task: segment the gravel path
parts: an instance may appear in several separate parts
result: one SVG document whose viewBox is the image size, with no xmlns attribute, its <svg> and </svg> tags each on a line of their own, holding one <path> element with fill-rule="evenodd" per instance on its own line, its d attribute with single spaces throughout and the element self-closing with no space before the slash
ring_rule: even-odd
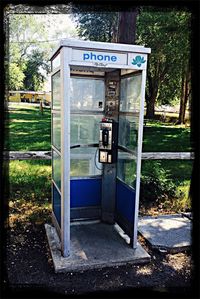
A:
<svg viewBox="0 0 200 299">
<path fill-rule="evenodd" d="M 8 232 L 7 255 L 6 259 L 7 277 L 5 279 L 9 293 L 18 296 L 22 299 L 22 295 L 35 298 L 44 298 L 47 294 L 47 298 L 58 298 L 56 297 L 63 294 L 72 295 L 86 295 L 86 299 L 89 295 L 96 297 L 98 293 L 105 298 L 112 292 L 116 292 L 114 298 L 119 294 L 121 299 L 130 294 L 136 298 L 144 293 L 149 297 L 152 293 L 154 298 L 158 295 L 159 299 L 162 294 L 173 296 L 171 295 L 183 297 L 189 295 L 192 289 L 191 284 L 192 269 L 190 253 L 169 254 L 153 251 L 145 244 L 144 240 L 140 237 L 140 241 L 152 258 L 151 263 L 144 265 L 130 265 L 73 273 L 55 274 L 54 271 L 45 233 L 44 224 L 35 226 L 29 225 L 23 229 L 13 229 Z"/>
</svg>

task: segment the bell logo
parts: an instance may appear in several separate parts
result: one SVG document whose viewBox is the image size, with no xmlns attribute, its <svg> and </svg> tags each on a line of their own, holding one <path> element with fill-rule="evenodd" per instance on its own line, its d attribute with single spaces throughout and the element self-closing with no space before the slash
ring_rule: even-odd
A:
<svg viewBox="0 0 200 299">
<path fill-rule="evenodd" d="M 83 60 L 86 61 L 90 60 L 94 61 L 111 62 L 117 62 L 117 56 L 113 55 L 112 56 L 107 54 L 97 54 L 90 52 L 86 52 L 88 53 L 83 53 Z"/>
<path fill-rule="evenodd" d="M 138 55 L 139 56 L 137 56 L 132 60 L 132 64 L 134 65 L 138 65 L 136 66 L 141 67 L 142 64 L 146 62 L 146 60 L 144 60 L 144 57 L 142 57 Z"/>
</svg>

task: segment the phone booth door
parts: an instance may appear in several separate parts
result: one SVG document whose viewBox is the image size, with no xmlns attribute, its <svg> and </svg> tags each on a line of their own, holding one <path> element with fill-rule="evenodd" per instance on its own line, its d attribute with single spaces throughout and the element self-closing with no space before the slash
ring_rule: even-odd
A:
<svg viewBox="0 0 200 299">
<path fill-rule="evenodd" d="M 119 115 L 118 150 L 117 171 L 116 194 L 116 221 L 131 238 L 133 237 L 137 219 L 134 218 L 135 213 L 135 209 L 137 209 L 136 194 L 136 183 L 138 178 L 137 173 L 137 169 L 139 165 L 137 165 L 138 153 L 138 135 L 140 110 L 142 78 L 142 72 L 136 72 L 138 73 L 133 73 L 127 76 L 121 77 Z"/>
<path fill-rule="evenodd" d="M 101 181 L 102 167 L 98 160 L 99 130 L 99 124 L 103 116 L 105 93 L 104 77 L 77 76 L 74 75 L 72 70 L 70 82 L 70 121 L 71 125 L 70 130 L 70 134 L 71 138 L 70 143 L 70 156 L 71 162 L 70 177 L 71 175 L 70 186 L 71 193 L 70 197 L 71 215 L 71 220 L 76 219 L 96 219 L 100 217 L 101 193 Z"/>
</svg>

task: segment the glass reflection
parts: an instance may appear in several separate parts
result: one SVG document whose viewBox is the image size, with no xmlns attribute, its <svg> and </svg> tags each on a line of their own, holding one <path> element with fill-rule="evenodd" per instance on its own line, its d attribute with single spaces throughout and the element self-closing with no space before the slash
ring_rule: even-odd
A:
<svg viewBox="0 0 200 299">
<path fill-rule="evenodd" d="M 52 141 L 54 146 L 60 151 L 61 147 L 61 121 L 60 114 L 56 114 L 58 113 L 52 115 L 53 125 L 53 139 Z"/>
<path fill-rule="evenodd" d="M 118 139 L 119 141 L 119 145 L 129 149 L 129 150 L 136 151 L 137 147 L 137 143 L 138 127 L 139 118 L 135 116 L 129 116 L 121 115 L 119 118 L 119 135 Z"/>
<path fill-rule="evenodd" d="M 52 156 L 53 162 L 53 179 L 60 191 L 61 187 L 61 158 L 54 150 L 53 152 L 53 158 Z"/>
<path fill-rule="evenodd" d="M 79 115 L 71 114 L 71 145 L 76 144 L 81 144 L 81 145 L 85 144 L 98 143 L 99 141 L 99 123 L 104 115 Z"/>
<path fill-rule="evenodd" d="M 70 175 L 73 176 L 86 176 L 101 175 L 102 171 L 102 169 L 101 171 L 102 166 L 98 161 L 98 148 L 89 147 L 87 148 L 79 148 L 71 149 L 70 157 L 71 161 L 70 170 Z"/>
<path fill-rule="evenodd" d="M 60 110 L 61 102 L 61 95 L 60 91 L 61 93 L 60 82 L 60 71 L 58 72 L 52 76 L 52 97 L 53 109 L 57 109 Z"/>
<path fill-rule="evenodd" d="M 56 68 L 60 66 L 60 53 L 53 59 L 52 64 L 52 71 L 56 69 Z"/>
<path fill-rule="evenodd" d="M 120 111 L 125 112 L 139 112 L 140 107 L 141 89 L 142 77 L 141 73 L 130 77 L 122 78 L 121 81 L 120 103 Z"/>
<path fill-rule="evenodd" d="M 105 91 L 104 80 L 102 79 L 79 78 L 71 78 L 70 83 L 70 96 L 71 110 L 91 110 L 102 111 L 103 109 L 105 95 Z"/>
<path fill-rule="evenodd" d="M 128 153 L 122 152 L 123 151 L 118 151 L 118 156 L 117 171 L 117 175 L 119 179 L 120 179 L 127 184 L 132 187 L 135 188 L 136 176 L 136 165 L 137 165 L 136 161 L 136 157 Z"/>
</svg>

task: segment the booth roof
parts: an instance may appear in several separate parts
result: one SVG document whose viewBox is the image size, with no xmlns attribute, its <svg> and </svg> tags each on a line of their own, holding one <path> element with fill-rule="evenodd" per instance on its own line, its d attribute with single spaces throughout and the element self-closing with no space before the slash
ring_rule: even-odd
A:
<svg viewBox="0 0 200 299">
<path fill-rule="evenodd" d="M 147 54 L 151 53 L 151 49 L 143 46 L 137 45 L 126 44 L 114 43 L 99 42 L 93 41 L 89 41 L 73 39 L 61 39 L 59 44 L 57 48 L 55 49 L 50 58 L 51 60 L 53 57 L 60 48 L 63 47 L 77 48 L 81 49 L 81 48 L 89 50 L 95 49 L 93 50 L 106 50 L 116 52 L 130 52 L 143 53 L 147 53 Z"/>
</svg>

